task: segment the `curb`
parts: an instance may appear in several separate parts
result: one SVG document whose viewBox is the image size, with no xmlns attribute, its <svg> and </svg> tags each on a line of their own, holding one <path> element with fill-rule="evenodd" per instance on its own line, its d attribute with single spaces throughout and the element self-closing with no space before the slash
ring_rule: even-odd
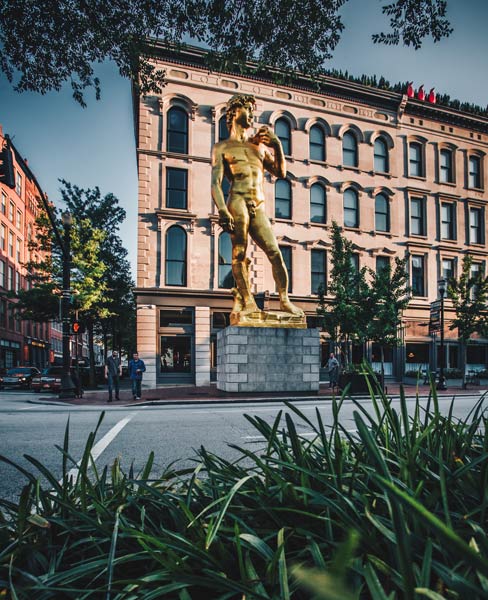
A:
<svg viewBox="0 0 488 600">
<path fill-rule="evenodd" d="M 146 400 L 139 402 L 123 401 L 108 403 L 108 402 L 73 404 L 66 402 L 55 400 L 30 399 L 26 402 L 32 404 L 58 406 L 75 408 L 80 407 L 102 408 L 125 407 L 130 408 L 152 406 L 174 406 L 185 405 L 196 406 L 206 404 L 235 404 L 268 403 L 281 403 L 285 401 L 293 402 L 326 401 L 331 401 L 334 399 L 341 399 L 341 395 L 317 395 L 305 396 L 241 397 L 218 398 L 214 397 L 207 397 L 199 399 L 186 398 L 174 399 L 162 399 Z M 458 390 L 448 393 L 438 394 L 438 398 L 448 398 L 479 395 L 481 397 L 487 394 L 487 390 L 476 390 L 472 392 L 468 392 L 465 390 Z M 357 395 L 353 397 L 349 395 L 344 397 L 344 402 L 351 402 L 371 399 L 369 395 Z M 430 393 L 417 393 L 412 389 L 413 394 L 408 394 L 407 397 L 419 397 L 419 399 L 429 399 Z M 387 394 L 389 398 L 398 398 L 400 393 Z"/>
</svg>

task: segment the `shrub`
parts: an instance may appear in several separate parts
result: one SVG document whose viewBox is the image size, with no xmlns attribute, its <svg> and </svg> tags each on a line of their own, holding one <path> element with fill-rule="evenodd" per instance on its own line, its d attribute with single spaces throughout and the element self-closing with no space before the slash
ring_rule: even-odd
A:
<svg viewBox="0 0 488 600">
<path fill-rule="evenodd" d="M 122 472 L 118 461 L 100 471 L 89 457 L 97 431 L 90 434 L 77 476 L 70 478 L 69 428 L 62 449 L 62 483 L 32 457 L 27 458 L 50 483 L 45 489 L 29 471 L 23 471 L 28 481 L 17 504 L 0 500 L 0 584 L 13 598 L 42 600 L 68 598 L 153 599 L 253 599 L 392 600 L 430 598 L 486 599 L 488 591 L 488 436 L 482 399 L 467 418 L 458 420 L 440 413 L 434 388 L 424 411 L 417 397 L 412 416 L 408 416 L 406 399 L 402 390 L 398 412 L 382 392 L 371 388 L 371 412 L 358 400 L 354 414 L 357 432 L 353 433 L 338 420 L 344 398 L 333 399 L 334 421 L 326 426 L 318 408 L 312 420 L 289 403 L 286 415 L 280 410 L 271 425 L 258 416 L 245 416 L 264 438 L 261 452 L 239 447 L 240 459 L 231 462 L 200 448 L 196 470 L 168 471 L 152 477 L 153 453 L 140 474 Z M 299 437 L 296 419 L 315 432 L 314 439 Z"/>
</svg>

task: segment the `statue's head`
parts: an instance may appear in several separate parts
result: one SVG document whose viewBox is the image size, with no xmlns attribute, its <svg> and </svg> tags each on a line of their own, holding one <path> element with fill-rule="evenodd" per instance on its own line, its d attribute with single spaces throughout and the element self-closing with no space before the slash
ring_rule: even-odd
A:
<svg viewBox="0 0 488 600">
<path fill-rule="evenodd" d="M 256 101 L 254 95 L 236 94 L 231 97 L 227 103 L 226 110 L 226 123 L 230 132 L 231 125 L 238 108 L 245 106 L 247 104 L 251 104 L 254 108 L 256 105 Z"/>
</svg>

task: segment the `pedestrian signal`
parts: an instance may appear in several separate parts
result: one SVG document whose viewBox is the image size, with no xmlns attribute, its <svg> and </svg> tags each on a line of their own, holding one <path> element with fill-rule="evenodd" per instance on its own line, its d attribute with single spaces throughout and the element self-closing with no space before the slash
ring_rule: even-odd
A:
<svg viewBox="0 0 488 600">
<path fill-rule="evenodd" d="M 81 321 L 74 321 L 71 326 L 71 330 L 73 334 L 79 334 L 84 333 L 84 326 L 79 322 Z"/>
</svg>

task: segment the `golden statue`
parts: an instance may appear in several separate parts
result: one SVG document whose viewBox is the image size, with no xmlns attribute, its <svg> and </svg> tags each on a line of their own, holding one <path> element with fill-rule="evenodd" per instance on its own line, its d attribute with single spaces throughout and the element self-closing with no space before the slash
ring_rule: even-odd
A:
<svg viewBox="0 0 488 600">
<path fill-rule="evenodd" d="M 254 96 L 238 94 L 233 96 L 227 103 L 226 121 L 229 132 L 229 138 L 214 145 L 212 156 L 212 196 L 219 212 L 219 225 L 230 234 L 232 242 L 232 272 L 237 286 L 232 291 L 234 298 L 230 324 L 251 326 L 306 327 L 304 312 L 290 302 L 288 295 L 288 275 L 281 252 L 264 208 L 264 168 L 278 179 L 286 177 L 286 166 L 281 141 L 267 126 L 262 126 L 254 136 L 248 138 L 247 131 L 252 125 L 255 102 Z M 258 308 L 252 294 L 249 279 L 249 260 L 246 256 L 248 236 L 264 251 L 271 263 L 273 275 L 279 295 L 281 312 L 266 313 Z M 231 184 L 226 205 L 222 187 L 222 180 L 225 175 Z M 274 150 L 272 156 L 267 148 Z"/>
</svg>

